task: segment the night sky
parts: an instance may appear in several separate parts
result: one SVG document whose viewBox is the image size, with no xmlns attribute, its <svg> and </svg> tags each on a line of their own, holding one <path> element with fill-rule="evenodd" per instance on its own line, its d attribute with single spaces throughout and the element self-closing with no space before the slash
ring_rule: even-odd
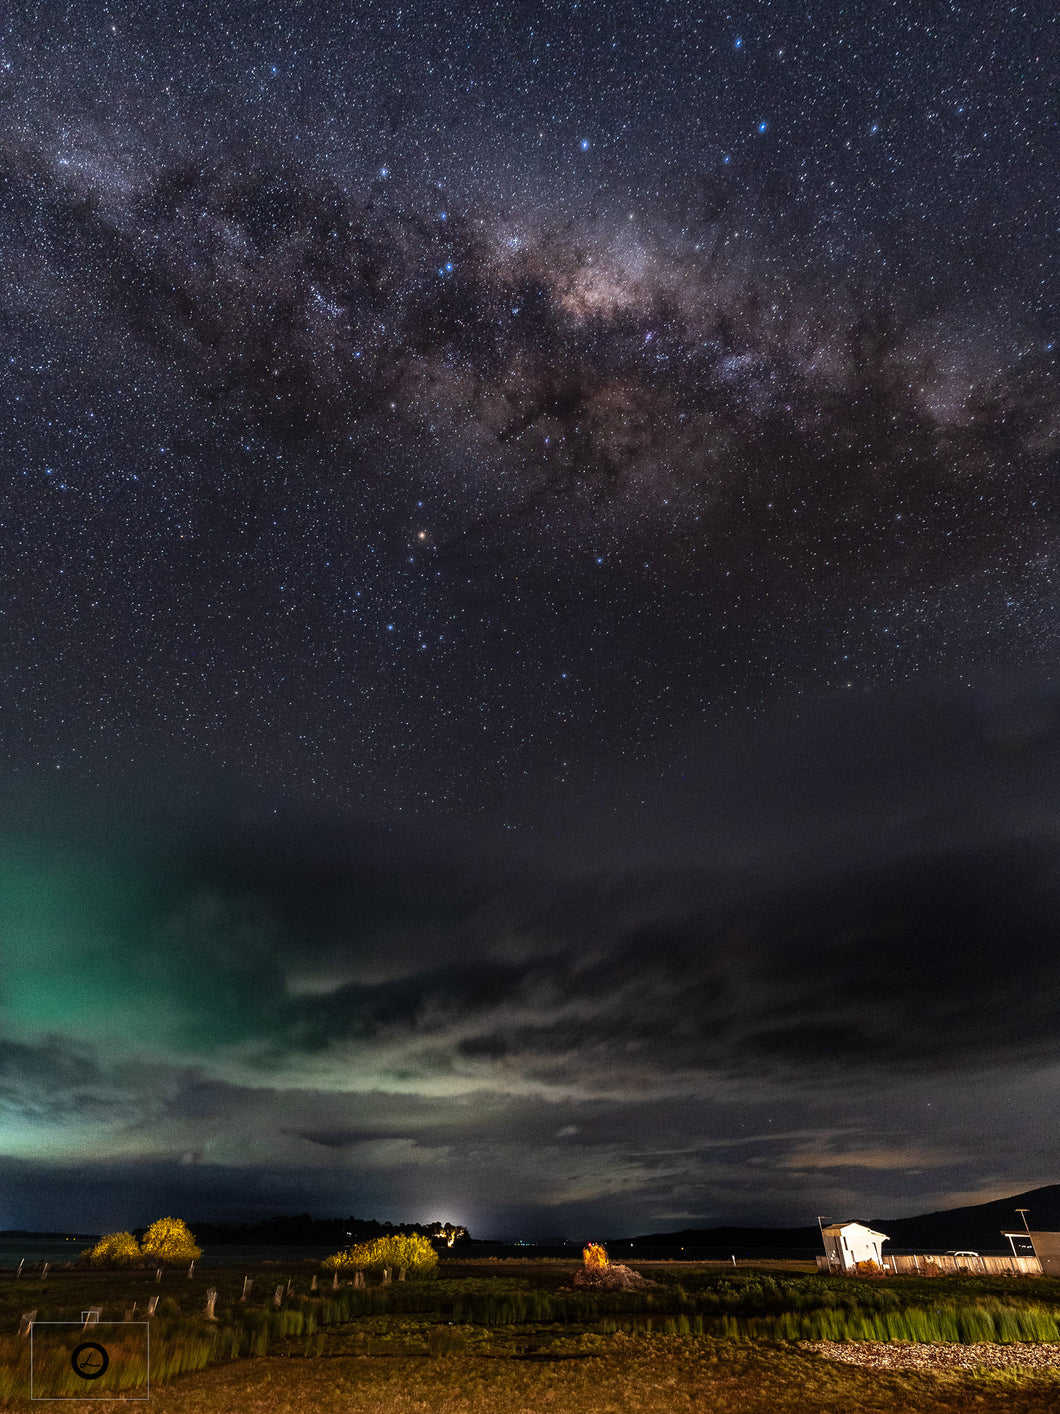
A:
<svg viewBox="0 0 1060 1414">
<path fill-rule="evenodd" d="M 248 1220 L 287 1211 L 462 1222 L 477 1236 L 588 1238 L 700 1225 L 915 1213 L 1055 1182 L 1060 1024 L 1058 805 L 1060 23 L 1047 3 L 774 0 L 735 8 L 693 3 L 185 3 L 11 5 L 0 30 L 0 1227 L 131 1227 L 162 1214 Z"/>
</svg>

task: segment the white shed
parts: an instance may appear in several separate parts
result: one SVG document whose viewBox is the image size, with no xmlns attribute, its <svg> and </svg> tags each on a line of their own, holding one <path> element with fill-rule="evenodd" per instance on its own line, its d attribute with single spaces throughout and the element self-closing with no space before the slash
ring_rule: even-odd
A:
<svg viewBox="0 0 1060 1414">
<path fill-rule="evenodd" d="M 858 1262 L 871 1261 L 880 1266 L 884 1265 L 881 1253 L 882 1243 L 889 1238 L 885 1235 L 857 1222 L 852 1221 L 831 1224 L 822 1228 L 824 1247 L 830 1270 L 851 1271 Z"/>
</svg>

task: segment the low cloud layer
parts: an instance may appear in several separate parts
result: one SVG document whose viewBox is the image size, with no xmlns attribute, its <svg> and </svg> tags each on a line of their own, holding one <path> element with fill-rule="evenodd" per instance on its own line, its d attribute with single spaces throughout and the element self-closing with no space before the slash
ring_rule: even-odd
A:
<svg viewBox="0 0 1060 1414">
<path fill-rule="evenodd" d="M 679 867 L 646 857 L 617 871 L 518 864 L 421 834 L 279 825 L 271 833 L 160 831 L 147 845 L 110 847 L 10 834 L 4 856 L 2 925 L 10 952 L 32 964 L 4 983 L 0 1086 L 12 1164 L 35 1179 L 13 1182 L 9 1226 L 37 1222 L 29 1194 L 75 1221 L 62 1165 L 83 1165 L 90 1199 L 81 1224 L 142 1218 L 124 1210 L 134 1177 L 147 1190 L 170 1165 L 199 1216 L 303 1207 L 401 1217 L 451 1214 L 481 1231 L 556 1233 L 587 1223 L 617 1231 L 743 1218 L 794 1222 L 820 1206 L 909 1211 L 943 1205 L 949 1192 L 994 1194 L 1048 1178 L 1049 1150 L 1040 1120 L 1056 1093 L 1059 879 L 1047 811 L 1030 799 L 1022 831 L 990 768 L 978 777 L 969 762 L 994 759 L 987 732 L 976 750 L 951 740 L 945 777 L 984 807 L 973 829 L 962 811 L 914 830 L 936 788 L 919 801 L 893 757 L 894 797 L 909 809 L 908 842 L 882 848 L 853 784 L 843 807 L 851 847 L 797 867 L 820 828 L 821 802 L 807 798 L 782 850 L 753 851 L 763 803 L 749 800 L 741 831 L 755 864 L 736 869 L 730 852 Z M 1026 752 L 1048 768 L 1052 735 L 1043 728 L 1001 757 L 1018 776 Z M 960 713 L 937 719 L 936 750 L 944 744 Z"/>
</svg>

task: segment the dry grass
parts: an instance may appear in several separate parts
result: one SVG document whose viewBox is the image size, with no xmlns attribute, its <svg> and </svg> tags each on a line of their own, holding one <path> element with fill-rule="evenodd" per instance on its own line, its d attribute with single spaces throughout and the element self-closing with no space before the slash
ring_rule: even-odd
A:
<svg viewBox="0 0 1060 1414">
<path fill-rule="evenodd" d="M 860 1327 L 883 1321 L 963 1321 L 968 1330 L 943 1339 L 970 1339 L 973 1326 L 999 1314 L 1011 1322 L 1060 1318 L 1055 1282 L 970 1280 L 857 1282 L 776 1271 L 724 1272 L 660 1264 L 651 1271 L 660 1284 L 648 1293 L 577 1293 L 560 1289 L 564 1265 L 481 1265 L 466 1271 L 446 1265 L 443 1281 L 399 1284 L 364 1292 L 321 1290 L 309 1297 L 310 1268 L 292 1269 L 296 1293 L 274 1311 L 271 1294 L 282 1271 L 256 1268 L 253 1300 L 239 1302 L 242 1274 L 231 1270 L 155 1282 L 141 1273 L 106 1280 L 70 1271 L 45 1282 L 13 1282 L 0 1292 L 0 1310 L 8 1332 L 0 1342 L 14 1366 L 26 1360 L 25 1340 L 14 1335 L 20 1310 L 39 1307 L 39 1319 L 66 1319 L 92 1296 L 111 1313 L 153 1294 L 164 1294 L 152 1331 L 152 1408 L 158 1414 L 420 1414 L 667 1414 L 688 1409 L 724 1414 L 1050 1414 L 1060 1411 L 1060 1370 L 1013 1368 L 1002 1343 L 990 1355 L 998 1368 L 890 1368 L 892 1347 L 881 1354 L 851 1343 L 865 1338 Z M 850 1365 L 797 1345 L 807 1321 L 842 1326 L 844 1360 L 860 1349 L 867 1363 Z M 205 1280 L 218 1285 L 220 1325 L 207 1329 L 202 1318 Z M 1060 1345 L 1042 1326 L 1038 1359 L 1044 1362 Z M 213 1330 L 221 1346 L 196 1364 L 191 1358 Z M 84 1414 L 99 1408 L 99 1402 L 63 1401 Z M 999 1341 L 1021 1338 L 1015 1327 L 994 1333 Z M 20 1397 L 5 1407 L 28 1411 L 35 1407 Z M 969 1344 L 950 1348 L 967 1357 L 977 1348 Z M 258 1357 L 228 1362 L 237 1351 Z"/>
<path fill-rule="evenodd" d="M 546 1360 L 457 1356 L 440 1359 L 343 1356 L 329 1359 L 263 1358 L 217 1367 L 184 1378 L 152 1395 L 152 1414 L 429 1414 L 673 1414 L 709 1410 L 711 1414 L 958 1414 L 1054 1414 L 1060 1406 L 1060 1378 L 1046 1376 L 879 1373 L 837 1365 L 806 1352 L 779 1347 L 752 1347 L 665 1338 L 645 1339 L 616 1336 L 608 1355 Z M 77 1414 L 92 1414 L 100 1406 L 78 1401 L 65 1406 Z"/>
</svg>

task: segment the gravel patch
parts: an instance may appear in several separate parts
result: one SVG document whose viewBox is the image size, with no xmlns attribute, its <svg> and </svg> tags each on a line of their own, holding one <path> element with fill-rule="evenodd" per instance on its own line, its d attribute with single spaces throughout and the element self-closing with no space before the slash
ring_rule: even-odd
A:
<svg viewBox="0 0 1060 1414">
<path fill-rule="evenodd" d="M 829 1359 L 873 1369 L 904 1370 L 927 1369 L 1060 1369 L 1060 1343 L 981 1343 L 964 1345 L 952 1343 L 924 1344 L 908 1342 L 823 1342 L 800 1342 L 801 1348 L 818 1353 Z"/>
</svg>

